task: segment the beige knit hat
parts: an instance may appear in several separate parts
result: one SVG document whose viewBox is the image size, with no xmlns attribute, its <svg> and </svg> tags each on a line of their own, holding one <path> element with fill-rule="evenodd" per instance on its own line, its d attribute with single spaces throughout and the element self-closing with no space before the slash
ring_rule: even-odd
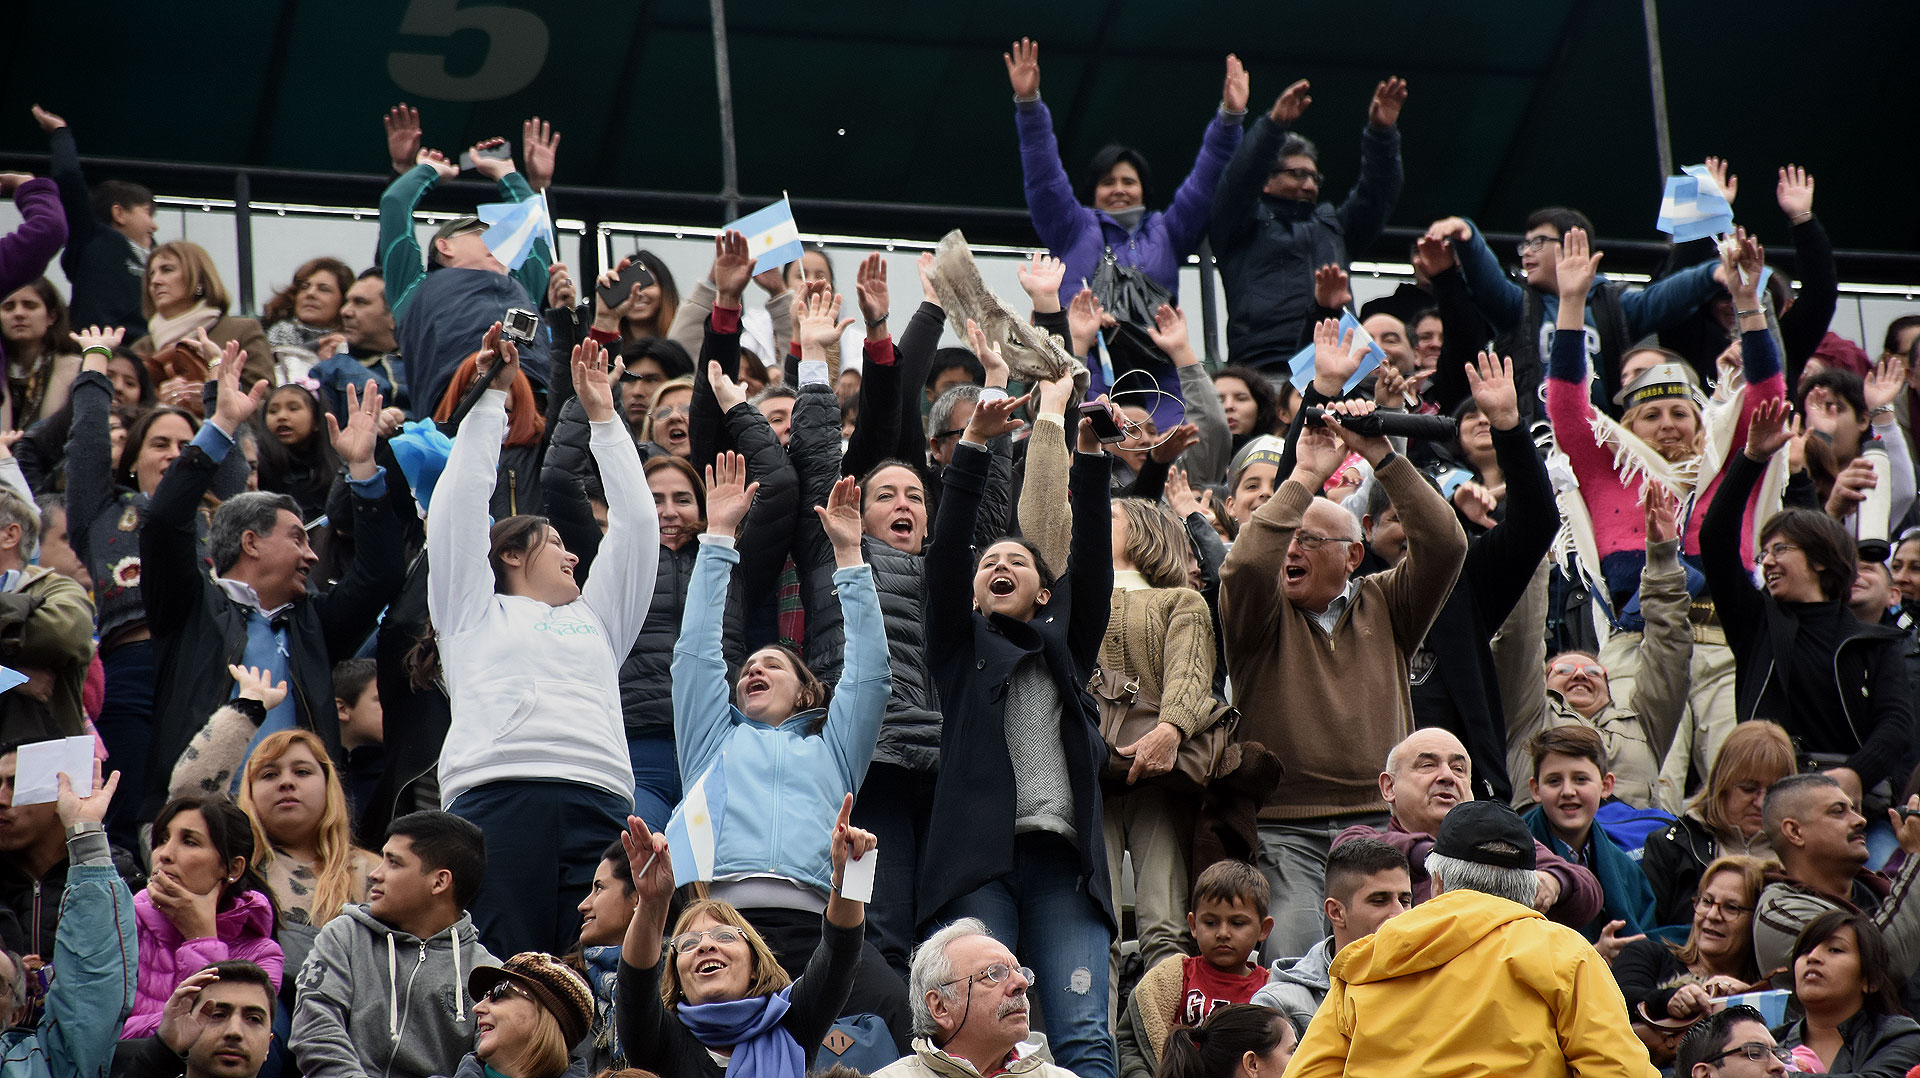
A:
<svg viewBox="0 0 1920 1078">
<path fill-rule="evenodd" d="M 595 1000 L 591 989 L 582 977 L 558 958 L 542 952 L 524 952 L 515 955 L 502 966 L 480 966 L 472 970 L 467 983 L 469 997 L 478 1000 L 503 980 L 511 981 L 524 989 L 557 1020 L 570 1050 L 590 1031 L 595 1011 Z"/>
</svg>

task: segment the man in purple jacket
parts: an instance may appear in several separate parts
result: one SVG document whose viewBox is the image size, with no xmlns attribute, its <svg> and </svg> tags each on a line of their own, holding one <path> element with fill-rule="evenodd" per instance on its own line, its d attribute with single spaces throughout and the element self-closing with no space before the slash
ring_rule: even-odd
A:
<svg viewBox="0 0 1920 1078">
<path fill-rule="evenodd" d="M 54 181 L 24 173 L 0 172 L 0 195 L 11 194 L 23 220 L 19 227 L 0 239 L 0 297 L 4 297 L 38 279 L 68 239 L 68 228 Z M 4 346 L 0 343 L 0 370 L 4 370 Z"/>
<path fill-rule="evenodd" d="M 1024 38 L 1003 55 L 1014 94 L 1025 192 L 1035 232 L 1066 268 L 1060 292 L 1063 307 L 1093 278 L 1107 250 L 1121 266 L 1134 266 L 1177 297 L 1179 267 L 1205 236 L 1218 181 L 1240 141 L 1249 90 L 1248 76 L 1237 57 L 1228 55 L 1222 100 L 1205 133 L 1196 162 L 1166 211 L 1148 211 L 1151 175 L 1143 156 L 1129 147 L 1109 146 L 1096 155 L 1086 190 L 1077 193 L 1062 165 L 1048 107 L 1039 98 L 1038 44 Z M 1179 396 L 1178 378 L 1170 367 L 1155 373 L 1162 390 Z M 1096 363 L 1089 398 L 1107 388 Z M 1136 381 L 1127 388 L 1145 388 Z"/>
<path fill-rule="evenodd" d="M 1389 843 L 1407 856 L 1416 906 L 1431 896 L 1433 883 L 1424 863 L 1444 818 L 1453 807 L 1471 799 L 1471 761 L 1464 746 L 1450 731 L 1423 727 L 1394 747 L 1380 776 L 1381 793 L 1391 812 L 1386 833 L 1364 825 L 1349 828 L 1336 837 L 1333 847 L 1357 838 L 1375 838 Z M 1588 869 L 1562 859 L 1535 840 L 1536 877 L 1539 881 L 1534 907 L 1556 922 L 1580 929 L 1600 912 L 1603 896 L 1597 879 Z"/>
</svg>

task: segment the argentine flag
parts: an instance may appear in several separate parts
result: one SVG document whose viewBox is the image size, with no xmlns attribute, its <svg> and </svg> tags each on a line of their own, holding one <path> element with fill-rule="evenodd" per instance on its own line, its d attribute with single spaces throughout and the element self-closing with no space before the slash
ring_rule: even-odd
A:
<svg viewBox="0 0 1920 1078">
<path fill-rule="evenodd" d="M 674 870 L 676 887 L 713 878 L 717 822 L 724 817 L 726 804 L 725 755 L 723 751 L 684 795 L 682 802 L 674 808 L 666 829 Z"/>
<path fill-rule="evenodd" d="M 1731 207 L 1717 183 L 1704 165 L 1684 166 L 1681 176 L 1669 177 L 1666 182 L 1656 227 L 1672 236 L 1673 242 L 1682 243 L 1733 231 L 1733 219 Z"/>
<path fill-rule="evenodd" d="M 1384 351 L 1364 328 L 1351 310 L 1344 310 L 1341 316 L 1339 330 L 1342 337 L 1350 330 L 1354 333 L 1354 345 L 1364 345 L 1368 350 L 1359 365 L 1343 386 L 1343 394 L 1351 391 L 1386 358 Z M 1310 343 L 1291 359 L 1291 384 L 1297 387 L 1305 387 L 1314 378 L 1314 360 L 1315 346 Z"/>
<path fill-rule="evenodd" d="M 727 227 L 742 233 L 747 242 L 749 252 L 756 258 L 752 271 L 756 274 L 799 260 L 804 252 L 789 200 L 783 195 L 781 200 L 736 220 Z"/>
<path fill-rule="evenodd" d="M 489 226 L 482 236 L 486 246 L 509 272 L 519 269 L 531 253 L 535 240 L 545 238 L 551 252 L 557 245 L 544 198 L 535 197 L 518 202 L 481 204 L 476 209 L 477 217 Z"/>
</svg>

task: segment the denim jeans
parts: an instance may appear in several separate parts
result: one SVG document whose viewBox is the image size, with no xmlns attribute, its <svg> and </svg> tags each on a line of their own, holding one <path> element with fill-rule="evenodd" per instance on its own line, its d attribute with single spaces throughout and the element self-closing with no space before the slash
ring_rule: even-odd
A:
<svg viewBox="0 0 1920 1078">
<path fill-rule="evenodd" d="M 447 810 L 477 825 L 485 835 L 487 861 L 481 889 L 470 911 L 481 942 L 496 955 L 508 956 L 529 950 L 562 955 L 578 941 L 581 920 L 576 906 L 590 889 L 593 876 L 608 845 L 625 829 L 628 806 L 618 795 L 587 784 L 550 780 L 511 780 L 484 784 L 461 793 Z"/>
<path fill-rule="evenodd" d="M 1080 853 L 1061 836 L 1037 831 L 1016 837 L 1013 872 L 948 903 L 935 919 L 936 927 L 961 917 L 977 917 L 1037 975 L 1031 991 L 1055 1062 L 1079 1078 L 1117 1078 L 1117 1064 L 1108 1011 L 1108 950 L 1113 939 L 1106 917 L 1088 894 L 1080 875 Z"/>
<path fill-rule="evenodd" d="M 634 815 L 641 817 L 652 831 L 664 831 L 673 808 L 683 797 L 676 747 L 671 732 L 663 731 L 658 733 L 630 735 L 628 739 L 630 760 L 634 776 Z"/>
<path fill-rule="evenodd" d="M 1258 866 L 1270 885 L 1269 912 L 1275 924 L 1261 952 L 1266 962 L 1301 956 L 1331 933 L 1324 914 L 1325 868 L 1333 838 L 1348 827 L 1362 824 L 1384 830 L 1388 824 L 1385 812 L 1283 821 L 1260 821 L 1258 825 Z"/>
</svg>

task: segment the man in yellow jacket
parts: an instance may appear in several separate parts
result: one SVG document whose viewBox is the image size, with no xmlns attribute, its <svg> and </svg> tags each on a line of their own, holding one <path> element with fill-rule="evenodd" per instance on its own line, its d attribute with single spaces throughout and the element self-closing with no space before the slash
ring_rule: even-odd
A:
<svg viewBox="0 0 1920 1078">
<path fill-rule="evenodd" d="M 1604 961 L 1575 930 L 1548 921 L 1529 905 L 1536 892 L 1534 841 L 1521 819 L 1503 803 L 1479 801 L 1458 805 L 1444 819 L 1426 866 L 1433 879 L 1434 897 L 1343 950 L 1330 968 L 1330 989 L 1287 1071 L 1287 1078 L 1362 1076 L 1441 1078 L 1494 1074 L 1519 1078 L 1559 1078 L 1564 1075 L 1654 1078 L 1658 1073 L 1631 1027 L 1623 997 Z"/>
</svg>

